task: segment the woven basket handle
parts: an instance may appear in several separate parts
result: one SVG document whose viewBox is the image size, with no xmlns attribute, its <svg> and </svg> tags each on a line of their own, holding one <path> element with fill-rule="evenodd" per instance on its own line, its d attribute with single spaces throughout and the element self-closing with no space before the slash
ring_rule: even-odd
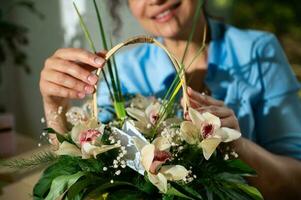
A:
<svg viewBox="0 0 301 200">
<path fill-rule="evenodd" d="M 179 74 L 181 79 L 183 94 L 184 108 L 184 112 L 186 112 L 189 106 L 190 106 L 187 93 L 187 85 L 184 71 L 183 69 L 180 73 L 181 66 L 180 62 L 170 53 L 164 45 L 155 39 L 151 37 L 145 36 L 137 36 L 139 37 L 134 37 L 129 39 L 124 42 L 122 42 L 113 47 L 110 51 L 107 52 L 105 59 L 107 61 L 119 50 L 123 47 L 134 44 L 142 43 L 146 43 L 153 44 L 163 49 L 166 53 L 172 62 L 174 67 Z M 98 116 L 97 95 L 98 86 L 96 86 L 95 91 L 96 91 L 93 95 L 93 105 L 94 117 L 97 118 Z M 99 76 L 101 71 L 100 67 L 95 74 Z"/>
</svg>

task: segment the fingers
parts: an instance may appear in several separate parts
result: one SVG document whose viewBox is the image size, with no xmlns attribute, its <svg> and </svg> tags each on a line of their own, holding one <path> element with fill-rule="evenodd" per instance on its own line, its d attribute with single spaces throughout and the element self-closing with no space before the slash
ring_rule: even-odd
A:
<svg viewBox="0 0 301 200">
<path fill-rule="evenodd" d="M 198 111 L 202 113 L 207 112 L 209 112 L 214 115 L 220 118 L 224 118 L 234 115 L 234 112 L 230 109 L 226 107 L 212 106 L 205 106 L 197 108 Z"/>
<path fill-rule="evenodd" d="M 198 108 L 202 106 L 202 104 L 201 104 L 195 100 L 191 98 L 190 97 L 189 102 L 191 107 L 194 108 Z M 181 102 L 181 106 L 184 107 L 184 100 L 182 97 L 180 104 Z"/>
<path fill-rule="evenodd" d="M 46 66 L 50 66 L 53 70 L 66 74 L 67 74 L 82 81 L 88 84 L 93 85 L 97 83 L 98 79 L 98 77 L 94 74 L 89 71 L 91 70 L 88 70 L 78 64 L 71 62 L 67 60 L 63 60 L 58 58 L 53 58 L 46 61 Z"/>
<path fill-rule="evenodd" d="M 74 90 L 75 90 L 78 92 L 85 92 L 85 94 L 92 94 L 94 91 L 94 87 L 91 85 L 85 83 L 67 74 L 52 70 L 52 71 L 47 72 L 46 70 L 47 76 L 44 77 L 45 81 L 51 82 L 57 85 Z"/>
<path fill-rule="evenodd" d="M 85 93 L 76 91 L 77 90 L 70 89 L 54 83 L 45 81 L 46 82 L 41 82 L 41 89 L 42 87 L 44 91 L 43 92 L 48 94 L 49 96 L 53 96 L 58 97 L 70 99 L 81 99 L 85 97 Z M 44 86 L 46 85 L 47 87 Z"/>
<path fill-rule="evenodd" d="M 64 60 L 67 60 L 75 62 L 80 62 L 94 67 L 97 68 L 103 67 L 104 63 L 105 65 L 105 60 L 103 56 L 103 54 L 95 54 L 90 52 L 83 49 L 73 48 L 62 48 L 64 49 L 60 49 L 55 52 L 54 57 L 56 57 L 60 58 Z"/>
<path fill-rule="evenodd" d="M 238 131 L 240 131 L 239 125 L 237 119 L 236 120 L 235 116 L 229 116 L 231 117 L 223 118 L 221 120 L 221 125 L 222 127 L 226 127 L 230 128 L 235 129 Z"/>
<path fill-rule="evenodd" d="M 202 105 L 207 105 L 207 106 L 211 105 L 218 106 L 224 106 L 224 103 L 221 101 L 215 99 L 209 96 L 205 95 L 202 94 L 193 90 L 192 88 L 188 87 L 187 92 L 188 96 L 192 99 L 193 99 L 197 102 Z"/>
<path fill-rule="evenodd" d="M 211 106 L 208 106 L 204 107 L 200 107 L 195 110 L 197 110 L 201 113 L 203 113 L 208 112 L 220 118 L 222 127 L 226 127 L 238 130 L 239 131 L 240 131 L 239 124 L 234 112 L 230 109 L 226 107 Z"/>
</svg>

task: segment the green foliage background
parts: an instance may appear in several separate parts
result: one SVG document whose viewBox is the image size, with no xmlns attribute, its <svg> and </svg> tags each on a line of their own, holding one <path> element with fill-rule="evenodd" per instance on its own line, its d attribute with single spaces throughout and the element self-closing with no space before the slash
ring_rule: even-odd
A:
<svg viewBox="0 0 301 200">
<path fill-rule="evenodd" d="M 214 0 L 210 2 L 210 10 L 213 15 L 223 18 L 226 22 L 241 28 L 247 28 L 263 30 L 273 32 L 279 39 L 300 81 L 301 81 L 301 6 L 300 1 L 296 0 L 283 1 L 283 0 Z"/>
</svg>

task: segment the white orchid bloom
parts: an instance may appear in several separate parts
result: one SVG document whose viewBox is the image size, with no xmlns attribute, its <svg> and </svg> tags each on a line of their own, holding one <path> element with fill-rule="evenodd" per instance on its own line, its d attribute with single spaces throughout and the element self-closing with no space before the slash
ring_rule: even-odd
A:
<svg viewBox="0 0 301 200">
<path fill-rule="evenodd" d="M 148 174 L 149 179 L 161 192 L 166 193 L 168 189 L 167 181 L 176 181 L 183 180 L 188 174 L 188 170 L 184 167 L 180 165 L 168 165 L 162 166 L 167 160 L 171 159 L 172 155 L 169 151 L 171 145 L 167 139 L 163 137 L 159 137 L 154 140 L 152 144 L 148 144 L 143 147 L 141 151 L 141 163 L 144 168 Z"/>
<path fill-rule="evenodd" d="M 77 157 L 82 156 L 81 150 L 75 145 L 70 143 L 66 141 L 63 142 L 63 143 L 59 145 L 59 149 L 56 151 L 54 152 L 58 155 L 67 155 Z"/>
<path fill-rule="evenodd" d="M 83 159 L 87 159 L 92 157 L 96 158 L 97 155 L 103 153 L 112 149 L 120 147 L 121 146 L 117 144 L 109 145 L 105 145 L 101 144 L 99 139 L 101 138 L 103 131 L 103 125 L 100 125 L 95 118 L 91 118 L 93 119 L 87 121 L 81 122 L 77 124 L 72 128 L 71 132 L 71 136 L 72 140 L 75 144 L 75 145 L 65 141 L 61 144 L 60 143 L 59 149 L 57 152 L 58 156 L 59 155 L 82 156 Z"/>
<path fill-rule="evenodd" d="M 101 154 L 102 153 L 106 152 L 112 149 L 118 148 L 122 145 L 117 144 L 109 145 L 105 145 L 97 146 L 93 145 L 90 143 L 84 143 L 81 150 L 82 152 L 82 158 L 84 159 L 88 159 L 92 157 L 93 156 L 96 160 L 97 155 Z"/>
<path fill-rule="evenodd" d="M 202 148 L 205 159 L 208 160 L 221 142 L 230 142 L 237 139 L 241 136 L 241 133 L 233 129 L 225 127 L 221 127 L 221 123 L 220 119 L 216 116 L 208 112 L 202 114 L 192 108 L 189 108 L 189 115 L 192 122 L 188 121 L 181 122 L 181 128 L 180 130 L 181 136 L 187 143 L 191 144 L 195 144 Z"/>
<path fill-rule="evenodd" d="M 96 135 L 101 136 L 101 135 L 103 131 L 103 126 L 99 124 L 96 118 L 93 118 L 87 121 L 81 122 L 77 124 L 72 128 L 71 133 L 71 137 L 74 142 L 80 147 L 85 139 L 84 138 L 84 133 L 89 130 L 94 130 L 95 132 L 94 136 L 93 141 L 90 142 L 95 142 L 95 137 Z M 98 131 L 98 134 L 96 134 L 96 131 Z M 88 140 L 87 138 L 86 140 Z"/>
<path fill-rule="evenodd" d="M 133 121 L 134 125 L 138 130 L 147 135 L 150 134 L 151 129 L 153 125 L 155 125 L 159 117 L 159 113 L 161 106 L 162 105 L 158 102 L 153 102 L 146 107 L 145 111 L 143 111 L 137 108 L 126 108 L 126 110 L 128 114 L 129 115 L 137 121 Z"/>
<path fill-rule="evenodd" d="M 136 109 L 144 110 L 151 104 L 155 101 L 155 98 L 153 97 L 145 97 L 139 94 L 137 94 L 131 101 L 130 107 L 133 108 L 138 108 Z"/>
</svg>

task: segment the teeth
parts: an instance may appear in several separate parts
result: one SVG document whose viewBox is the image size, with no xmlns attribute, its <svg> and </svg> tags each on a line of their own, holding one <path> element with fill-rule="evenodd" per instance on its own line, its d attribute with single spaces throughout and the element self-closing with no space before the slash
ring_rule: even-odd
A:
<svg viewBox="0 0 301 200">
<path fill-rule="evenodd" d="M 167 10 L 162 13 L 161 13 L 155 17 L 158 19 L 162 18 L 170 14 L 171 10 L 170 12 L 170 9 Z"/>
</svg>

